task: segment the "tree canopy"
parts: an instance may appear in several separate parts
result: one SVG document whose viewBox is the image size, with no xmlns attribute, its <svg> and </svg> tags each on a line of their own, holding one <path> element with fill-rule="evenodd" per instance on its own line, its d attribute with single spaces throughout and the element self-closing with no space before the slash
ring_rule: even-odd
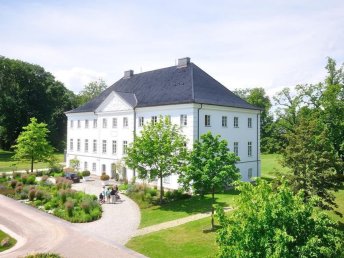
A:
<svg viewBox="0 0 344 258">
<path fill-rule="evenodd" d="M 33 165 L 35 161 L 46 161 L 53 156 L 53 148 L 50 144 L 47 139 L 49 131 L 45 123 L 38 123 L 36 118 L 30 118 L 31 123 L 23 127 L 23 130 L 18 137 L 16 145 L 13 146 L 15 152 L 14 159 L 23 160 L 31 160 L 31 172 L 33 172 Z"/>
<path fill-rule="evenodd" d="M 66 130 L 66 117 L 64 112 L 73 108 L 75 101 L 75 97 L 73 93 L 65 88 L 61 82 L 55 80 L 54 76 L 39 66 L 16 60 L 0 57 L 0 148 L 8 150 L 15 142 L 23 127 L 29 123 L 31 117 L 35 117 L 39 120 L 47 124 L 50 131 L 49 139 L 53 145 L 59 150 L 63 150 L 65 146 Z"/>
<path fill-rule="evenodd" d="M 125 162 L 128 167 L 134 169 L 138 172 L 138 177 L 142 179 L 154 180 L 158 178 L 160 182 L 160 202 L 162 202 L 163 192 L 163 178 L 179 172 L 181 168 L 185 165 L 187 149 L 186 148 L 186 139 L 184 135 L 182 135 L 178 126 L 171 123 L 169 117 L 160 117 L 157 122 L 147 123 L 143 128 L 140 135 L 136 136 L 134 142 L 127 148 L 127 155 L 125 158 Z"/>
<path fill-rule="evenodd" d="M 213 216 L 214 212 L 215 192 L 218 191 L 222 191 L 234 181 L 240 178 L 239 172 L 234 163 L 240 159 L 233 153 L 229 151 L 227 140 L 220 140 L 220 135 L 213 136 L 209 131 L 208 133 L 201 135 L 201 140 L 195 143 L 188 159 L 189 163 L 185 168 L 184 171 L 181 171 L 179 180 L 187 190 L 190 186 L 197 192 L 203 194 L 208 193 L 212 193 L 212 228 L 214 228 L 214 220 Z"/>
<path fill-rule="evenodd" d="M 283 257 L 287 258 L 298 257 L 342 257 L 343 253 L 343 248 L 342 241 L 344 236 L 343 233 L 336 229 L 336 224 L 329 219 L 326 215 L 318 213 L 314 206 L 314 200 L 312 199 L 305 203 L 303 193 L 301 192 L 294 194 L 290 189 L 285 181 L 277 188 L 270 183 L 264 180 L 258 180 L 256 186 L 249 183 L 239 183 L 237 187 L 240 192 L 239 199 L 237 203 L 238 207 L 227 217 L 221 208 L 217 209 L 221 228 L 217 234 L 217 242 L 220 248 L 218 257 L 228 258 L 233 257 L 263 257 Z"/>
<path fill-rule="evenodd" d="M 77 101 L 79 106 L 84 104 L 91 100 L 92 99 L 97 96 L 103 91 L 107 88 L 107 86 L 103 79 L 99 79 L 95 81 L 93 81 L 84 86 L 84 89 L 79 93 L 77 97 Z"/>
</svg>

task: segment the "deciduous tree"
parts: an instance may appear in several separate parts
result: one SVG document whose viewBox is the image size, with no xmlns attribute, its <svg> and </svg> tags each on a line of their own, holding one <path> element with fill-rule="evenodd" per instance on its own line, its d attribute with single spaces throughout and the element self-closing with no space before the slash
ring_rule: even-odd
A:
<svg viewBox="0 0 344 258">
<path fill-rule="evenodd" d="M 78 105 L 82 105 L 86 103 L 92 99 L 97 96 L 108 87 L 103 79 L 99 79 L 95 81 L 93 81 L 84 86 L 84 89 L 79 93 L 77 97 L 78 101 Z"/>
<path fill-rule="evenodd" d="M 50 144 L 47 139 L 49 131 L 46 124 L 42 123 L 38 123 L 36 118 L 30 118 L 31 123 L 24 127 L 23 126 L 23 130 L 18 137 L 16 143 L 13 147 L 14 147 L 15 154 L 13 157 L 14 159 L 23 160 L 31 160 L 31 172 L 33 172 L 33 165 L 35 161 L 48 161 L 53 154 L 53 148 Z"/>
<path fill-rule="evenodd" d="M 163 197 L 163 178 L 179 172 L 185 164 L 187 151 L 186 146 L 186 139 L 184 135 L 182 135 L 178 126 L 172 123 L 168 117 L 160 117 L 158 121 L 146 124 L 140 134 L 141 135 L 136 136 L 134 142 L 127 148 L 127 157 L 125 157 L 125 162 L 128 167 L 134 169 L 138 172 L 138 177 L 142 179 L 154 180 L 158 178 L 160 182 L 160 203 L 162 203 Z"/>
<path fill-rule="evenodd" d="M 181 174 L 179 179 L 186 189 L 187 189 L 191 186 L 195 191 L 203 194 L 208 193 L 212 193 L 212 214 L 211 223 L 213 229 L 214 227 L 214 213 L 215 193 L 218 191 L 222 191 L 234 181 L 240 178 L 239 171 L 235 164 L 239 159 L 234 153 L 229 151 L 227 140 L 220 140 L 220 135 L 213 136 L 209 131 L 208 133 L 201 135 L 201 140 L 195 143 L 189 157 L 189 163 Z"/>
</svg>

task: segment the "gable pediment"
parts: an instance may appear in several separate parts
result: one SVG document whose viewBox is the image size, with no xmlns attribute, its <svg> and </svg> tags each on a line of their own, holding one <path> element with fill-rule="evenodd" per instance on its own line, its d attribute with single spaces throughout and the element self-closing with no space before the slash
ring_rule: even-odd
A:
<svg viewBox="0 0 344 258">
<path fill-rule="evenodd" d="M 104 112 L 121 111 L 132 110 L 133 108 L 131 105 L 118 94 L 116 92 L 112 92 L 103 102 L 97 109 L 97 112 Z"/>
</svg>

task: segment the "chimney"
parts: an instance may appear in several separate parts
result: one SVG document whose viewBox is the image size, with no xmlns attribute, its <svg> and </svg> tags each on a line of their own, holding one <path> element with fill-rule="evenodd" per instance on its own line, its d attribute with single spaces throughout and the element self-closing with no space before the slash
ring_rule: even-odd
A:
<svg viewBox="0 0 344 258">
<path fill-rule="evenodd" d="M 122 78 L 126 79 L 130 78 L 134 75 L 134 71 L 133 70 L 129 70 L 124 72 L 124 77 Z"/>
<path fill-rule="evenodd" d="M 190 58 L 188 57 L 184 57 L 186 58 L 182 58 L 178 59 L 178 63 L 177 68 L 181 68 L 186 67 L 188 66 L 190 62 Z"/>
</svg>

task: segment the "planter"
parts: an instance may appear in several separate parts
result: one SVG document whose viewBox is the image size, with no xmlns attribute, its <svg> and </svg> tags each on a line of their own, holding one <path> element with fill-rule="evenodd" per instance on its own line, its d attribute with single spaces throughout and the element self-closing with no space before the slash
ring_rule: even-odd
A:
<svg viewBox="0 0 344 258">
<path fill-rule="evenodd" d="M 90 177 L 91 176 L 84 176 L 83 178 L 84 182 L 89 181 Z"/>
</svg>

